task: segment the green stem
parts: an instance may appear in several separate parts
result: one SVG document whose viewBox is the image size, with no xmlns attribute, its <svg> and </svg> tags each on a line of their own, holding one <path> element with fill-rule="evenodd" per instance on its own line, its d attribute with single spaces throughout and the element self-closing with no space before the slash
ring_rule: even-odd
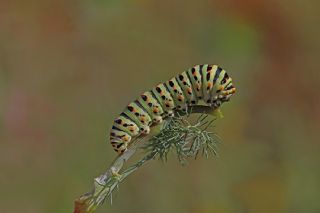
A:
<svg viewBox="0 0 320 213">
<path fill-rule="evenodd" d="M 152 152 L 148 154 L 141 160 L 137 163 L 129 167 L 125 170 L 119 175 L 120 171 L 124 165 L 136 152 L 138 148 L 144 144 L 140 141 L 146 142 L 153 136 L 159 132 L 159 125 L 158 128 L 152 128 L 151 134 L 145 136 L 141 136 L 133 140 L 131 144 L 125 152 L 117 156 L 116 158 L 109 167 L 106 172 L 99 176 L 94 179 L 94 186 L 92 190 L 84 194 L 79 198 L 75 202 L 75 206 L 74 213 L 87 213 L 94 212 L 97 207 L 110 195 L 114 188 L 127 177 L 136 170 L 151 159 L 154 159 L 157 154 L 156 152 Z M 221 117 L 220 112 L 208 106 L 197 105 L 195 106 L 189 107 L 187 112 L 179 112 L 179 115 L 182 115 L 198 113 L 210 115 L 217 115 Z M 136 144 L 139 140 L 139 145 Z"/>
</svg>

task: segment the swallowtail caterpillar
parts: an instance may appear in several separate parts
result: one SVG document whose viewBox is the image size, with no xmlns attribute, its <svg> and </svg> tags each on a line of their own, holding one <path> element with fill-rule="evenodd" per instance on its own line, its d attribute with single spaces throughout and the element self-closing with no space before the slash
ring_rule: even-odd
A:
<svg viewBox="0 0 320 213">
<path fill-rule="evenodd" d="M 140 135 L 141 134 L 148 134 L 150 131 L 150 126 L 161 123 L 165 117 L 173 117 L 175 110 L 181 110 L 186 111 L 188 107 L 196 105 L 202 102 L 206 105 L 215 108 L 215 109 L 220 107 L 222 103 L 229 101 L 230 97 L 237 91 L 233 85 L 232 80 L 224 69 L 216 65 L 202 64 L 204 65 L 197 65 L 163 83 L 159 84 L 152 89 L 141 94 L 137 99 L 130 103 L 114 121 L 110 134 L 110 142 L 116 152 L 121 153 L 125 151 L 132 138 Z"/>
</svg>

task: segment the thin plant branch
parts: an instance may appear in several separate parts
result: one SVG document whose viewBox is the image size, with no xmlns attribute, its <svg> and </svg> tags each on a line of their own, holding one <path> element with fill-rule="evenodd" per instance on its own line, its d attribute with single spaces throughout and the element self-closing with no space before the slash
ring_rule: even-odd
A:
<svg viewBox="0 0 320 213">
<path fill-rule="evenodd" d="M 93 189 L 79 197 L 75 202 L 74 213 L 91 213 L 95 211 L 98 206 L 105 202 L 108 197 L 112 203 L 112 193 L 126 177 L 137 170 L 148 161 L 157 158 L 166 161 L 171 150 L 175 150 L 178 160 L 183 164 L 185 164 L 188 157 L 192 157 L 196 158 L 200 154 L 206 157 L 210 155 L 217 155 L 217 145 L 221 139 L 214 133 L 207 131 L 208 127 L 212 125 L 213 121 L 218 117 L 222 117 L 220 111 L 207 106 L 198 105 L 198 106 L 189 107 L 187 112 L 177 112 L 175 118 L 166 118 L 163 124 L 153 128 L 150 134 L 146 136 L 140 136 L 133 140 L 127 150 L 123 153 L 117 156 L 106 171 L 101 175 L 95 178 Z M 138 162 L 121 171 L 124 165 L 138 150 L 143 150 L 145 154 Z M 184 118 L 195 113 L 201 113 L 194 125 Z M 208 115 L 212 115 L 215 117 L 210 121 L 208 121 Z"/>
</svg>

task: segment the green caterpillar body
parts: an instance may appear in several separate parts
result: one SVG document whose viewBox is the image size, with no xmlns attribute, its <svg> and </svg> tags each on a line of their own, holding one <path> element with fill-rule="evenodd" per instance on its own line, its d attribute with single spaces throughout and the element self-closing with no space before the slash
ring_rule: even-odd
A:
<svg viewBox="0 0 320 213">
<path fill-rule="evenodd" d="M 179 110 L 186 111 L 188 107 L 196 105 L 202 100 L 205 104 L 214 108 L 220 107 L 223 102 L 229 101 L 230 97 L 234 94 L 236 90 L 230 78 L 225 70 L 216 65 L 211 65 L 205 64 L 203 65 L 197 65 L 165 82 L 159 84 L 151 90 L 143 93 L 135 101 L 131 102 L 115 120 L 110 133 L 110 142 L 116 152 L 121 153 L 125 151 L 132 138 L 142 134 L 149 134 L 151 125 L 158 124 L 162 122 L 165 117 L 170 117 L 174 116 L 174 111 Z"/>
</svg>

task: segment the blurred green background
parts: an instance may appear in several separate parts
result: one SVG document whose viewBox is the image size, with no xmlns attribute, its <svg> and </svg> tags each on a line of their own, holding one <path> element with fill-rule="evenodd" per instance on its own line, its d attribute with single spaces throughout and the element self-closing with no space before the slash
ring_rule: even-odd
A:
<svg viewBox="0 0 320 213">
<path fill-rule="evenodd" d="M 205 63 L 216 63 L 227 69 L 234 80 L 238 92 L 229 103 L 222 106 L 225 118 L 216 122 L 216 130 L 223 139 L 219 158 L 191 160 L 188 166 L 182 168 L 172 154 L 167 164 L 154 160 L 126 180 L 114 198 L 113 206 L 105 204 L 97 212 L 173 212 L 177 213 L 282 212 L 320 212 L 320 157 L 319 153 L 320 89 L 319 58 L 320 54 L 319 1 L 260 0 L 198 1 L 124 1 L 108 0 L 74 1 L 53 0 L 31 1 L 0 1 L 0 212 L 51 213 L 72 212 L 74 199 L 91 188 L 94 178 L 104 171 L 116 155 L 107 141 L 106 135 L 114 117 L 140 93 L 196 64 Z"/>
</svg>

